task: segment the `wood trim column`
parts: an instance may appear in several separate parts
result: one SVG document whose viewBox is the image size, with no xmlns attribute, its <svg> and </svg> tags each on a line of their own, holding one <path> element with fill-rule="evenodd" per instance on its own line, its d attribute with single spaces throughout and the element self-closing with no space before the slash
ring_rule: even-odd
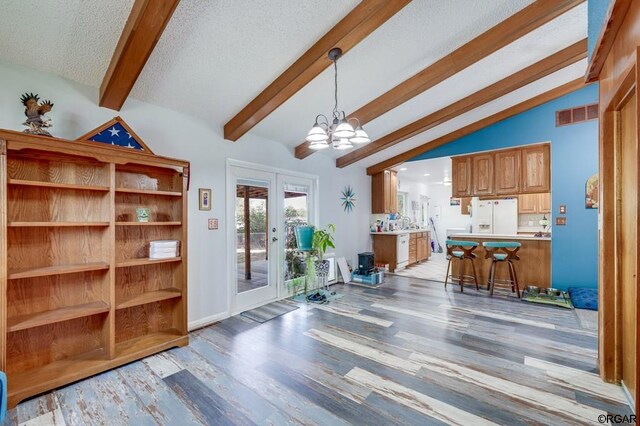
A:
<svg viewBox="0 0 640 426">
<path fill-rule="evenodd" d="M 0 138 L 0 233 L 1 231 L 0 240 L 0 371 L 6 371 L 6 352 L 7 302 L 7 233 L 7 167 L 6 140 Z"/>
</svg>

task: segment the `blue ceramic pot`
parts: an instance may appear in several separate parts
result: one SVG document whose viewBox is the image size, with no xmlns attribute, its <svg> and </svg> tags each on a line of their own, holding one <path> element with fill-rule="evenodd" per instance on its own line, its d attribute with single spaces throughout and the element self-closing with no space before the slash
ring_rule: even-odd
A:
<svg viewBox="0 0 640 426">
<path fill-rule="evenodd" d="M 315 228 L 312 226 L 297 226 L 295 229 L 296 238 L 297 242 L 297 246 L 299 250 L 308 251 L 312 250 L 313 240 L 313 236 Z"/>
</svg>

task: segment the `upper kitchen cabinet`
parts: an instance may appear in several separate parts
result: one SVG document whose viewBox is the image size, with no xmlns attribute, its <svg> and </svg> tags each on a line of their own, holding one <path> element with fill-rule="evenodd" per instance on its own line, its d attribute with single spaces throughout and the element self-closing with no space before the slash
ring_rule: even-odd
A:
<svg viewBox="0 0 640 426">
<path fill-rule="evenodd" d="M 538 195 L 538 213 L 544 214 L 551 213 L 551 194 L 549 193 L 541 193 L 539 194 Z"/>
<path fill-rule="evenodd" d="M 550 147 L 549 144 L 538 145 L 520 148 L 522 161 L 521 167 L 522 171 L 520 192 L 527 193 L 537 193 L 550 192 Z"/>
<path fill-rule="evenodd" d="M 510 195 L 520 193 L 520 173 L 521 155 L 520 150 L 516 149 L 511 150 L 495 151 L 495 193 L 499 195 Z"/>
<path fill-rule="evenodd" d="M 392 170 L 385 170 L 385 171 L 372 175 L 372 214 L 384 214 L 395 213 L 397 210 L 397 172 Z"/>
<path fill-rule="evenodd" d="M 467 197 L 471 196 L 471 158 L 467 156 L 463 157 L 452 157 L 452 197 Z"/>
<path fill-rule="evenodd" d="M 472 196 L 479 196 L 494 195 L 494 157 L 493 153 L 486 153 L 472 156 L 471 158 L 472 166 Z"/>
<path fill-rule="evenodd" d="M 540 193 L 538 194 L 520 194 L 518 197 L 518 213 L 523 214 L 546 214 L 551 213 L 551 193 Z"/>
</svg>

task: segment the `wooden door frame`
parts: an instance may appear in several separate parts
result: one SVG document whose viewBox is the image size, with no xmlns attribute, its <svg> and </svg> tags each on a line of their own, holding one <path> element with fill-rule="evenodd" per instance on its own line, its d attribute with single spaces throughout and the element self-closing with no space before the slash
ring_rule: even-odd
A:
<svg viewBox="0 0 640 426">
<path fill-rule="evenodd" d="M 620 235 L 620 200 L 621 196 L 620 179 L 620 109 L 638 91 L 640 78 L 637 64 L 640 53 L 640 47 L 636 52 L 635 60 L 631 63 L 613 91 L 614 94 L 608 104 L 601 108 L 599 144 L 599 179 L 600 185 L 599 238 L 599 366 L 601 379 L 608 382 L 620 382 L 622 375 L 622 313 L 621 284 L 619 280 L 620 258 L 618 254 Z M 638 414 L 640 406 L 640 383 L 638 355 L 640 354 L 640 332 L 636 326 L 636 363 L 635 404 L 634 411 Z M 636 277 L 636 289 L 640 281 L 640 261 L 636 260 L 636 266 L 638 273 Z M 640 290 L 636 296 L 636 312 L 640 314 Z M 636 120 L 636 141 L 640 141 L 640 125 Z M 637 196 L 640 201 L 640 173 L 637 184 Z M 636 242 L 640 234 L 640 220 L 636 234 Z M 640 110 L 636 95 L 636 113 Z M 637 159 L 637 165 L 640 170 L 640 160 Z"/>
</svg>

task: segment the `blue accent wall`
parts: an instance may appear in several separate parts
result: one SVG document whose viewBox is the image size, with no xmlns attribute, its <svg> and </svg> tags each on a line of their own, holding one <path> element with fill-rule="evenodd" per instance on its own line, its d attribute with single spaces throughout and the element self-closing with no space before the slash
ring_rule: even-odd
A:
<svg viewBox="0 0 640 426">
<path fill-rule="evenodd" d="M 595 46 L 595 45 L 608 11 L 611 1 L 612 0 L 588 0 L 588 56 L 590 59 Z"/>
<path fill-rule="evenodd" d="M 545 142 L 551 142 L 552 190 L 552 279 L 553 287 L 564 289 L 571 286 L 597 288 L 598 255 L 597 209 L 585 209 L 585 185 L 588 178 L 598 171 L 598 120 L 560 127 L 555 126 L 555 111 L 598 102 L 598 84 L 593 84 L 582 89 L 487 127 L 409 160 L 414 161 Z M 555 226 L 555 220 L 560 204 L 567 207 L 567 225 Z"/>
</svg>

